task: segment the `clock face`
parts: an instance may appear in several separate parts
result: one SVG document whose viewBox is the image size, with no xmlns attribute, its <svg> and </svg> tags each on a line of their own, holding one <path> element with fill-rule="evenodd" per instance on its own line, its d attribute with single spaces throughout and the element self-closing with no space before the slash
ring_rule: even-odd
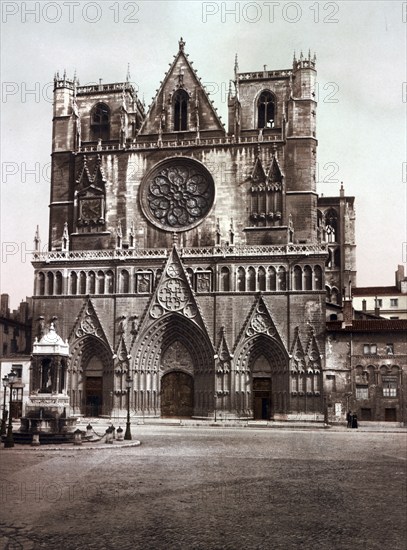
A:
<svg viewBox="0 0 407 550">
<path fill-rule="evenodd" d="M 88 220 L 97 220 L 102 218 L 102 203 L 100 199 L 83 199 L 80 203 L 80 218 Z"/>
</svg>

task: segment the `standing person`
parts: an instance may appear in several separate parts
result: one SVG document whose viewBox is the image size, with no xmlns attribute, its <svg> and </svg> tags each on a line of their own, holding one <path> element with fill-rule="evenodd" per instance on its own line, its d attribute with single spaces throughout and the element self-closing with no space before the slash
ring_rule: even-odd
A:
<svg viewBox="0 0 407 550">
<path fill-rule="evenodd" d="M 356 428 L 357 430 L 358 426 L 357 413 L 356 415 L 355 413 L 352 417 L 352 428 Z"/>
<path fill-rule="evenodd" d="M 346 416 L 347 424 L 347 428 L 351 428 L 352 426 L 352 415 L 351 411 L 348 411 L 348 412 Z"/>
</svg>

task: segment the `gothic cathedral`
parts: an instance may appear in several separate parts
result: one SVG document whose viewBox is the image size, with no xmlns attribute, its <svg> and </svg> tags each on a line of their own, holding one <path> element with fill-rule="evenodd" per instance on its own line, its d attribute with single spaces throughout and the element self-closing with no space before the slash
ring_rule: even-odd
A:
<svg viewBox="0 0 407 550">
<path fill-rule="evenodd" d="M 44 253 L 36 236 L 34 314 L 40 338 L 50 325 L 70 346 L 63 384 L 74 413 L 89 416 L 121 414 L 125 411 L 128 387 L 132 416 L 286 420 L 323 418 L 324 406 L 322 375 L 325 365 L 326 284 L 341 300 L 342 282 L 334 270 L 344 263 L 335 235 L 340 219 L 322 224 L 331 237 L 322 236 L 321 216 L 333 208 L 318 209 L 316 186 L 316 137 L 315 56 L 294 58 L 291 69 L 240 73 L 236 61 L 228 97 L 228 130 L 224 126 L 185 50 L 185 43 L 181 38 L 178 51 L 147 112 L 128 79 L 122 83 L 80 86 L 76 79 L 55 76 L 49 242 L 48 250 Z"/>
</svg>

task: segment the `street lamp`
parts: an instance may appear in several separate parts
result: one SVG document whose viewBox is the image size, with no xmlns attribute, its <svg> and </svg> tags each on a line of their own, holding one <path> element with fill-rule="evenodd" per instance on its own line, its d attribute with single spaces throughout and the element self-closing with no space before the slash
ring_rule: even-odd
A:
<svg viewBox="0 0 407 550">
<path fill-rule="evenodd" d="M 12 370 L 8 376 L 8 384 L 10 388 L 9 414 L 7 434 L 5 441 L 4 447 L 9 448 L 14 447 L 14 442 L 12 430 L 12 393 L 13 385 L 16 381 L 18 377 L 16 373 Z"/>
<path fill-rule="evenodd" d="M 6 407 L 6 392 L 8 384 L 8 377 L 7 375 L 3 377 L 2 382 L 4 390 L 3 401 L 2 419 L 1 424 L 1 435 L 5 435 L 6 433 L 6 422 L 7 418 Z"/>
<path fill-rule="evenodd" d="M 126 381 L 127 393 L 127 417 L 126 428 L 124 438 L 124 440 L 132 440 L 130 425 L 130 390 L 132 386 L 132 379 L 127 377 Z"/>
</svg>

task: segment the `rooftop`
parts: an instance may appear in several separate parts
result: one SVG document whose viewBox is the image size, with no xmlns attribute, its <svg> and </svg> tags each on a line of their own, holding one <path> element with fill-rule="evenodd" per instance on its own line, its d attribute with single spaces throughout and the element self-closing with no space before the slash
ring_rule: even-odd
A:
<svg viewBox="0 0 407 550">
<path fill-rule="evenodd" d="M 373 319 L 371 320 L 361 319 L 359 320 L 353 320 L 351 325 L 342 327 L 342 321 L 331 321 L 326 323 L 327 331 L 340 331 L 340 330 L 348 332 L 378 332 L 401 331 L 407 331 L 407 319 L 389 320 L 391 319 Z"/>
</svg>

